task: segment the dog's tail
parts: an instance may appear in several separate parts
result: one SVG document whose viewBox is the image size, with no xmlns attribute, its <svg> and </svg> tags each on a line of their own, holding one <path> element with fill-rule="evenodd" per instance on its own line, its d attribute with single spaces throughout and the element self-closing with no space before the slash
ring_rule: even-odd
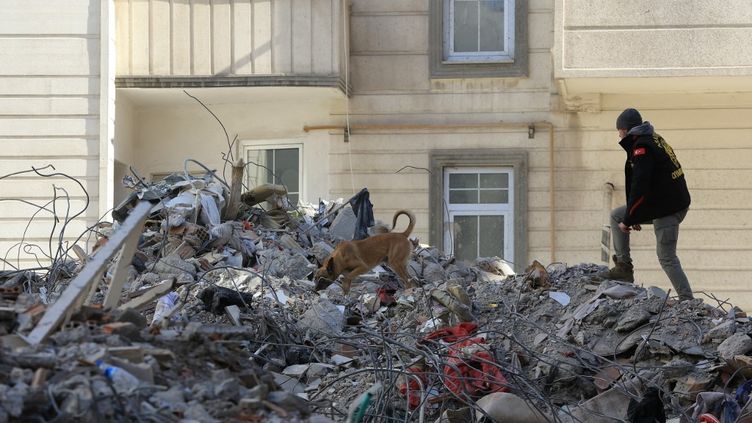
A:
<svg viewBox="0 0 752 423">
<path fill-rule="evenodd" d="M 398 210 L 395 214 L 393 219 L 392 232 L 396 226 L 397 220 L 400 215 L 405 215 L 409 218 L 409 223 L 407 229 L 402 233 L 405 237 L 409 237 L 414 227 L 415 223 L 415 216 L 410 211 L 406 210 Z"/>
</svg>

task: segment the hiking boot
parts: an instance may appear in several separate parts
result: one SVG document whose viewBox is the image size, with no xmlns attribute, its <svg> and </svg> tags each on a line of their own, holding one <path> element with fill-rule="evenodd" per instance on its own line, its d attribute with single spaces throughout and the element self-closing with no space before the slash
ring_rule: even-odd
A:
<svg viewBox="0 0 752 423">
<path fill-rule="evenodd" d="M 615 254 L 612 258 L 615 264 L 615 266 L 607 271 L 602 272 L 598 273 L 598 277 L 605 279 L 620 281 L 630 282 L 634 282 L 633 266 L 632 263 L 627 263 L 618 261 Z"/>
</svg>

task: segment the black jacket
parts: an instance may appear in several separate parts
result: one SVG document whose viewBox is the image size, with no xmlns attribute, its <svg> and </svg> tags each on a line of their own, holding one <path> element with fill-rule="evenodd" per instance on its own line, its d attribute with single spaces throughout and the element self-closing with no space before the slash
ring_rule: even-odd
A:
<svg viewBox="0 0 752 423">
<path fill-rule="evenodd" d="M 645 121 L 642 125 L 632 128 L 620 142 L 621 147 L 627 152 L 627 159 L 625 165 L 625 183 L 627 199 L 627 211 L 622 221 L 627 226 L 648 222 L 654 219 L 666 216 L 688 208 L 691 201 L 683 170 L 672 149 L 661 136 L 655 133 L 652 125 Z"/>
</svg>

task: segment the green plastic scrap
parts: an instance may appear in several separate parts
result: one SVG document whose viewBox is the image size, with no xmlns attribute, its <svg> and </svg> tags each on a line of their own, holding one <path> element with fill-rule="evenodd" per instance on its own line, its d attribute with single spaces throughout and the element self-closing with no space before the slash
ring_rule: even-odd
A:
<svg viewBox="0 0 752 423">
<path fill-rule="evenodd" d="M 382 389 L 381 383 L 377 382 L 366 391 L 357 397 L 351 404 L 349 408 L 348 418 L 347 423 L 360 423 L 365 415 L 365 413 L 374 397 L 379 394 Z"/>
</svg>

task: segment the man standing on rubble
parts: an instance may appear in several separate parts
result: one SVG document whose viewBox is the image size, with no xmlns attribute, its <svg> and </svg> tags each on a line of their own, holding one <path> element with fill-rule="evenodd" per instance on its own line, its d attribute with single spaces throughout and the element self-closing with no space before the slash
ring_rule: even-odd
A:
<svg viewBox="0 0 752 423">
<path fill-rule="evenodd" d="M 625 166 L 626 194 L 627 204 L 613 210 L 611 214 L 611 230 L 615 253 L 613 257 L 615 267 L 599 275 L 605 278 L 633 282 L 633 265 L 631 260 L 629 243 L 631 230 L 641 231 L 641 224 L 653 224 L 657 243 L 656 252 L 662 268 L 670 280 L 681 301 L 693 299 L 693 295 L 687 278 L 676 254 L 676 248 L 680 224 L 686 216 L 690 202 L 690 196 L 682 168 L 673 150 L 661 136 L 654 132 L 653 126 L 647 121 L 643 122 L 641 115 L 636 109 L 628 108 L 617 117 L 616 125 L 620 139 L 620 144 L 627 154 Z"/>
</svg>

